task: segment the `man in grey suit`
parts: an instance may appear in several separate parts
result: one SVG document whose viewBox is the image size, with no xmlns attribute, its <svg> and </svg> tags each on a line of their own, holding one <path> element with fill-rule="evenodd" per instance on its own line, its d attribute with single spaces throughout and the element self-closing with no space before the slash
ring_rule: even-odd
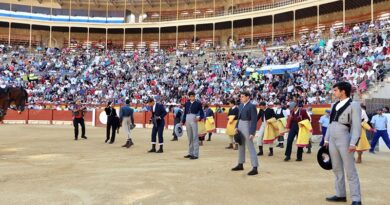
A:
<svg viewBox="0 0 390 205">
<path fill-rule="evenodd" d="M 189 146 L 188 155 L 184 156 L 184 158 L 188 158 L 192 160 L 194 160 L 198 159 L 199 155 L 199 148 L 198 127 L 198 121 L 204 121 L 204 113 L 202 108 L 202 104 L 199 101 L 195 100 L 195 94 L 192 90 L 188 93 L 189 99 L 186 103 L 184 113 L 181 124 L 186 124 L 187 133 L 189 141 Z"/>
<path fill-rule="evenodd" d="M 247 175 L 257 175 L 258 173 L 257 168 L 259 164 L 255 148 L 253 141 L 255 137 L 257 121 L 257 110 L 255 105 L 250 102 L 250 93 L 245 91 L 240 94 L 241 105 L 239 107 L 240 112 L 239 113 L 238 122 L 236 126 L 236 133 L 240 131 L 243 135 L 243 139 L 241 139 L 242 143 L 239 146 L 238 151 L 239 149 L 238 165 L 231 170 L 236 171 L 244 170 L 243 165 L 245 161 L 245 144 L 247 144 L 248 149 L 250 153 L 251 158 L 251 162 L 253 169 Z"/>
<path fill-rule="evenodd" d="M 351 91 L 351 85 L 347 82 L 339 82 L 333 86 L 333 95 L 340 100 L 332 106 L 330 117 L 330 123 L 325 136 L 325 146 L 329 147 L 329 150 L 332 162 L 332 168 L 336 178 L 335 182 L 336 194 L 335 196 L 327 197 L 326 200 L 333 202 L 346 202 L 346 192 L 344 168 L 346 172 L 351 194 L 352 205 L 361 205 L 361 197 L 359 177 L 355 165 L 354 154 L 361 132 L 361 108 L 358 102 L 353 102 L 350 97 Z"/>
</svg>

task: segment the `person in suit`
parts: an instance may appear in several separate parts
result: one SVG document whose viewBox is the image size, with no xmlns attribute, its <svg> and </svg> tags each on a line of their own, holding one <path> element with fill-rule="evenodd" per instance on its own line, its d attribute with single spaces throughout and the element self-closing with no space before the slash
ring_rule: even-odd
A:
<svg viewBox="0 0 390 205">
<path fill-rule="evenodd" d="M 243 135 L 242 143 L 237 147 L 239 147 L 238 158 L 238 165 L 231 170 L 234 171 L 239 171 L 244 170 L 243 165 L 245 161 L 245 144 L 247 145 L 251 158 L 252 170 L 247 175 L 258 175 L 258 169 L 259 164 L 258 159 L 256 155 L 256 150 L 253 141 L 255 137 L 257 124 L 257 110 L 255 105 L 250 102 L 250 93 L 244 90 L 240 95 L 240 99 L 241 103 L 239 107 L 239 111 L 238 122 L 236 126 L 236 133 L 240 131 Z"/>
<path fill-rule="evenodd" d="M 320 128 L 321 133 L 322 131 L 322 137 L 319 145 L 322 146 L 324 145 L 324 140 L 330 120 L 330 114 L 331 110 L 326 110 L 325 113 L 325 115 L 321 116 L 319 120 Z"/>
<path fill-rule="evenodd" d="M 78 140 L 79 128 L 79 124 L 81 125 L 82 135 L 81 133 L 81 138 L 86 139 L 88 138 L 85 135 L 85 128 L 84 113 L 86 109 L 86 107 L 82 106 L 80 100 L 77 100 L 72 110 L 73 119 L 74 133 L 74 140 Z"/>
<path fill-rule="evenodd" d="M 324 146 L 328 146 L 332 164 L 332 169 L 335 175 L 336 195 L 326 198 L 327 201 L 334 202 L 346 202 L 345 171 L 347 175 L 347 180 L 349 184 L 351 197 L 352 201 L 352 205 L 361 205 L 361 195 L 359 178 L 355 164 L 354 153 L 356 150 L 356 146 L 361 135 L 361 108 L 359 102 L 353 102 L 351 98 L 350 99 L 352 85 L 347 82 L 338 82 L 333 87 L 333 94 L 339 101 L 332 105 L 330 117 L 330 123 L 326 133 Z"/>
<path fill-rule="evenodd" d="M 183 114 L 183 110 L 181 109 L 181 105 L 177 105 L 177 107 L 174 107 L 172 111 L 173 111 L 174 119 L 174 128 L 176 127 L 176 125 L 180 123 L 181 121 L 182 116 Z M 178 137 L 176 136 L 175 129 L 174 130 L 173 128 L 173 139 L 170 141 L 178 141 Z"/>
<path fill-rule="evenodd" d="M 194 160 L 195 160 L 199 158 L 199 148 L 198 127 L 198 121 L 204 121 L 204 113 L 202 108 L 202 104 L 199 101 L 195 100 L 195 92 L 191 91 L 188 93 L 189 99 L 185 104 L 184 114 L 182 120 L 181 124 L 186 124 L 186 128 L 189 141 L 189 146 L 188 155 L 187 155 L 183 157 L 188 158 Z M 199 112 L 199 116 L 197 116 L 198 114 Z"/>
<path fill-rule="evenodd" d="M 123 126 L 126 136 L 127 140 L 126 142 L 122 147 L 130 148 L 134 144 L 131 138 L 131 130 L 130 126 L 134 126 L 135 128 L 134 119 L 134 111 L 130 106 L 130 101 L 131 100 L 127 99 L 125 101 L 125 106 L 121 107 L 119 116 L 120 120 L 120 128 L 123 124 Z"/>
<path fill-rule="evenodd" d="M 105 107 L 105 112 L 107 116 L 106 136 L 105 144 L 106 143 L 110 140 L 109 144 L 113 144 L 115 142 L 115 138 L 116 132 L 119 127 L 119 121 L 117 113 L 115 108 L 113 106 L 115 105 L 111 102 L 108 102 L 106 109 Z M 110 132 L 112 128 L 111 139 L 110 136 Z"/>
<path fill-rule="evenodd" d="M 287 110 L 284 106 L 283 108 L 280 102 L 276 102 L 274 103 L 275 107 L 275 116 L 277 120 L 282 118 L 286 118 L 289 116 L 286 114 L 286 110 Z M 280 134 L 282 135 L 278 136 L 278 145 L 276 147 L 284 148 L 284 134 Z"/>
<path fill-rule="evenodd" d="M 237 105 L 236 104 L 236 100 L 232 99 L 229 101 L 229 105 L 230 107 L 228 113 L 228 117 L 231 118 L 229 117 L 233 118 L 233 120 L 229 120 L 228 118 L 228 123 L 232 124 L 236 121 L 238 120 L 239 109 Z M 227 149 L 231 149 L 238 150 L 238 144 L 234 142 L 234 135 L 229 135 L 230 141 L 229 146 L 225 148 Z"/>
<path fill-rule="evenodd" d="M 165 125 L 165 119 L 164 119 L 167 114 L 165 107 L 161 104 L 160 103 L 156 103 L 154 99 L 150 98 L 148 101 L 148 105 L 151 107 L 152 111 L 152 116 L 150 121 L 154 124 L 153 125 L 151 137 L 151 142 L 152 146 L 151 150 L 147 151 L 150 153 L 163 153 L 163 133 Z M 160 146 L 158 151 L 157 149 L 156 151 L 156 138 L 158 134 L 158 140 Z"/>
<path fill-rule="evenodd" d="M 290 114 L 287 124 L 288 134 L 287 144 L 286 146 L 285 157 L 284 161 L 288 162 L 291 158 L 291 155 L 293 142 L 295 138 L 298 134 L 299 132 L 299 128 L 298 123 L 304 120 L 310 120 L 310 118 L 307 113 L 305 109 L 302 108 L 302 104 L 298 105 L 294 102 L 290 102 L 289 106 L 291 111 Z M 296 161 L 302 161 L 303 147 L 298 147 L 297 150 L 297 157 Z"/>
<path fill-rule="evenodd" d="M 205 116 L 206 118 L 210 117 L 214 119 L 214 113 L 211 108 L 210 108 L 208 104 L 205 104 L 204 107 Z M 207 141 L 211 141 L 212 132 L 214 131 L 208 130 L 208 137 Z"/>
<path fill-rule="evenodd" d="M 374 128 L 374 137 L 372 141 L 371 142 L 371 148 L 369 152 L 371 153 L 375 153 L 374 150 L 379 139 L 381 137 L 389 149 L 390 149 L 390 140 L 388 135 L 387 126 L 387 117 L 383 115 L 383 109 L 378 109 L 377 111 L 377 115 L 373 116 L 371 123 Z"/>
<path fill-rule="evenodd" d="M 261 119 L 262 123 L 259 130 L 259 135 L 257 138 L 257 144 L 259 148 L 259 152 L 257 154 L 258 156 L 262 156 L 263 154 L 263 141 L 266 125 L 267 120 L 271 119 L 272 118 L 277 118 L 273 109 L 267 107 L 266 102 L 260 102 L 259 107 L 260 105 L 260 110 L 257 117 L 257 121 Z M 271 142 L 269 149 L 269 155 L 267 156 L 273 156 L 273 146 Z"/>
</svg>

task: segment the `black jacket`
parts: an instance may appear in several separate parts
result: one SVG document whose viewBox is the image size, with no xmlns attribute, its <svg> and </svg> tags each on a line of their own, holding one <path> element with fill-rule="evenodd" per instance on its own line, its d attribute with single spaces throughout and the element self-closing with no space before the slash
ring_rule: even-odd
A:
<svg viewBox="0 0 390 205">
<path fill-rule="evenodd" d="M 228 112 L 228 116 L 233 115 L 235 116 L 234 120 L 238 120 L 239 109 L 237 105 L 234 109 L 230 108 Z"/>
<path fill-rule="evenodd" d="M 265 119 L 266 121 L 274 117 L 276 118 L 276 115 L 273 109 L 269 108 L 264 109 L 266 110 L 260 110 L 258 114 L 257 121 L 261 119 L 262 120 L 263 120 L 263 116 L 265 115 Z"/>
<path fill-rule="evenodd" d="M 120 123 L 119 118 L 118 116 L 115 108 L 107 107 L 105 108 L 105 112 L 107 116 L 107 121 L 113 123 L 111 124 L 119 125 Z"/>
</svg>

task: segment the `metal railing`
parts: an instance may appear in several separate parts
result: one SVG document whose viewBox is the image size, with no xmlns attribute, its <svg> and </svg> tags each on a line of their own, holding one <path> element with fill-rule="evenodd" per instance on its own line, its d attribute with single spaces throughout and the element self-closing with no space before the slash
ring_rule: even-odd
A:
<svg viewBox="0 0 390 205">
<path fill-rule="evenodd" d="M 255 5 L 252 7 L 247 7 L 235 9 L 232 12 L 231 10 L 227 11 L 214 11 L 214 13 L 206 13 L 194 15 L 193 14 L 181 15 L 180 13 L 179 18 L 177 18 L 176 13 L 174 15 L 170 16 L 161 16 L 161 22 L 166 21 L 186 20 L 189 19 L 199 19 L 216 17 L 233 15 L 236 14 L 247 13 L 249 12 L 260 11 L 277 8 L 289 5 L 303 2 L 310 1 L 311 0 L 283 0 L 285 1 L 274 2 L 276 3 L 263 4 Z M 160 18 L 156 17 L 158 18 L 150 18 L 144 19 L 144 22 L 159 22 Z"/>
</svg>

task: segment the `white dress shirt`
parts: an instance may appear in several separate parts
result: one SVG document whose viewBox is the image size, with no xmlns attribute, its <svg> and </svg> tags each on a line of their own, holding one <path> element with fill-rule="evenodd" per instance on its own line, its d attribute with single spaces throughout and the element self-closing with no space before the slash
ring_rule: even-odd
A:
<svg viewBox="0 0 390 205">
<path fill-rule="evenodd" d="M 345 98 L 347 99 L 342 100 L 338 103 L 336 107 L 336 111 L 337 111 L 342 107 L 348 102 L 350 98 Z"/>
</svg>

